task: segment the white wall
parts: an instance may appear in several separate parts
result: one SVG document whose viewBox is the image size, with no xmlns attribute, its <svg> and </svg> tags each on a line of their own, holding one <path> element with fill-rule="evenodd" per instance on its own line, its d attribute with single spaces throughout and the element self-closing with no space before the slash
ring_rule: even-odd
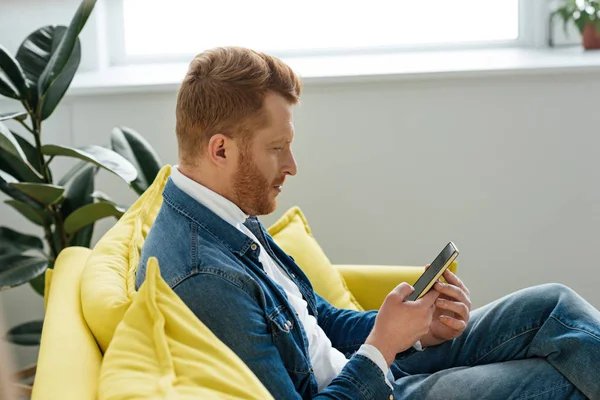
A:
<svg viewBox="0 0 600 400">
<path fill-rule="evenodd" d="M 476 307 L 523 287 L 546 282 L 561 282 L 572 287 L 599 308 L 600 298 L 597 288 L 600 278 L 595 256 L 598 248 L 600 216 L 600 121 L 595 93 L 600 91 L 598 74 L 553 75 L 407 81 L 381 83 L 307 86 L 295 116 L 296 138 L 294 147 L 299 167 L 298 176 L 288 180 L 275 215 L 263 218 L 268 226 L 291 205 L 298 204 L 305 213 L 317 238 L 333 262 L 423 265 L 429 262 L 449 239 L 455 242 L 461 251 L 459 272 L 470 289 Z M 76 145 L 107 143 L 110 130 L 117 125 L 127 125 L 144 134 L 167 164 L 177 162 L 174 129 L 175 92 L 153 94 L 77 97 L 67 98 L 60 111 L 49 120 L 44 140 Z M 2 293 L 8 321 L 11 325 L 42 315 L 41 300 L 27 287 Z M 136 198 L 126 185 L 108 173 L 100 173 L 99 187 L 120 201 L 131 202 Z M 2 204 L 2 223 L 31 232 L 33 228 Z M 18 353 L 21 364 L 31 360 L 32 354 Z M 109 221 L 98 230 L 96 237 L 110 225 Z"/>
</svg>

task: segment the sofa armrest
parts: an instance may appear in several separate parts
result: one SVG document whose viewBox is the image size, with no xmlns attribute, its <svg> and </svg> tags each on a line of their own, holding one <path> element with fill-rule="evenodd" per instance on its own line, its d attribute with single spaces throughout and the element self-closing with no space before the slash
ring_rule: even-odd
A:
<svg viewBox="0 0 600 400">
<path fill-rule="evenodd" d="M 80 247 L 69 247 L 61 251 L 56 260 L 54 269 L 48 276 L 47 288 L 49 292 L 46 297 L 46 313 L 42 333 L 36 373 L 32 396 L 33 400 L 59 399 L 66 400 L 95 400 L 102 356 L 94 338 L 86 324 L 81 310 L 80 297 L 80 276 L 91 250 Z"/>
<path fill-rule="evenodd" d="M 385 298 L 394 287 L 403 282 L 413 285 L 419 277 L 424 272 L 424 267 L 404 266 L 368 265 L 334 265 L 343 277 L 349 289 L 358 302 L 362 305 L 365 310 L 374 310 L 379 309 Z M 456 273 L 458 265 L 455 260 L 449 268 L 452 272 Z"/>
</svg>

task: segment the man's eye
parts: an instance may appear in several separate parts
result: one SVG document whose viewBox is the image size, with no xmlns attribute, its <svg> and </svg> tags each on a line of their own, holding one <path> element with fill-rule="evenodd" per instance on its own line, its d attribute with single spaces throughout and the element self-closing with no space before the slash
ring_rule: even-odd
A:
<svg viewBox="0 0 600 400">
<path fill-rule="evenodd" d="M 283 147 L 274 147 L 273 149 L 277 151 L 282 151 L 283 149 Z"/>
</svg>

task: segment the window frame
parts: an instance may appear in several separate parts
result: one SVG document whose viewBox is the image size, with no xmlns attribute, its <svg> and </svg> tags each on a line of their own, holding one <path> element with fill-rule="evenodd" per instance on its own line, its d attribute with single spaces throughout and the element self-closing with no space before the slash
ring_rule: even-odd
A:
<svg viewBox="0 0 600 400">
<path fill-rule="evenodd" d="M 546 47 L 548 43 L 549 32 L 548 19 L 548 8 L 551 0 L 534 1 L 530 0 L 519 0 L 519 34 L 517 40 L 479 42 L 473 43 L 454 43 L 441 45 L 435 44 L 404 45 L 375 48 L 332 49 L 305 51 L 279 51 L 271 53 L 281 58 L 296 57 L 318 57 L 322 56 L 386 54 L 404 52 L 466 50 L 518 47 Z M 174 63 L 189 61 L 194 54 L 172 54 L 145 56 L 128 56 L 125 51 L 123 0 L 105 0 L 107 9 L 105 25 L 111 29 L 106 29 L 110 66 L 121 66 L 143 64 Z"/>
</svg>

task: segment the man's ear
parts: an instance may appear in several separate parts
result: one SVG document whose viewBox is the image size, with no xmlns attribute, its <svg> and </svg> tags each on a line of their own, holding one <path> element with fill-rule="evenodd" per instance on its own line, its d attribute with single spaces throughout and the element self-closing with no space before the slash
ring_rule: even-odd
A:
<svg viewBox="0 0 600 400">
<path fill-rule="evenodd" d="M 233 141 L 226 136 L 222 134 L 214 134 L 210 139 L 208 145 L 208 151 L 210 160 L 218 166 L 225 167 L 227 163 L 229 154 L 232 149 Z"/>
</svg>

